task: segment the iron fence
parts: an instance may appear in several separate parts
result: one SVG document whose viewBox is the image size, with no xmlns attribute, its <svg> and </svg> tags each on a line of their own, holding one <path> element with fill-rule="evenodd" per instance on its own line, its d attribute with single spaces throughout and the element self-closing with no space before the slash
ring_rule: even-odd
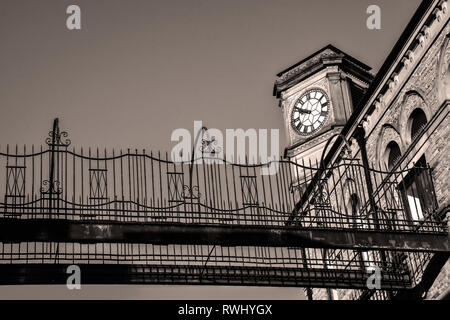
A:
<svg viewBox="0 0 450 320">
<path fill-rule="evenodd" d="M 71 148 L 66 132 L 60 132 L 56 121 L 45 148 L 8 147 L 0 151 L 0 219 L 61 219 L 92 222 L 96 221 L 212 225 L 242 225 L 263 228 L 281 227 L 319 229 L 446 234 L 446 224 L 435 213 L 437 207 L 431 168 L 425 163 L 392 171 L 378 167 L 365 168 L 357 158 L 343 158 L 333 166 L 324 167 L 318 163 L 280 159 L 266 164 L 236 163 L 204 156 L 189 162 L 178 163 L 170 160 L 169 155 L 136 150 L 116 151 Z M 46 271 L 51 281 L 51 275 L 64 273 L 64 269 L 52 270 L 70 264 L 89 266 L 94 274 L 93 281 L 119 282 L 123 273 L 129 276 L 124 282 L 171 283 L 201 283 L 353 288 L 364 289 L 369 266 L 379 266 L 383 273 L 384 290 L 397 290 L 417 284 L 432 254 L 391 251 L 331 250 L 306 248 L 177 244 L 164 245 L 143 243 L 22 242 L 0 244 L 0 267 L 8 269 L 0 274 L 15 273 L 12 277 L 0 276 L 0 283 L 20 283 L 24 279 L 44 282 Z M 114 273 L 108 281 L 96 266 L 107 266 L 103 270 Z M 368 194 L 367 181 L 374 185 L 374 193 Z M 274 167 L 278 169 L 272 175 L 263 173 Z M 128 269 L 113 269 L 121 265 Z"/>
<path fill-rule="evenodd" d="M 367 192 L 364 168 L 357 159 L 344 159 L 335 166 L 324 168 L 317 164 L 282 159 L 264 164 L 251 164 L 247 161 L 241 164 L 231 163 L 221 159 L 202 157 L 192 162 L 177 163 L 169 160 L 170 155 L 136 150 L 114 151 L 69 148 L 69 141 L 66 134 L 57 128 L 55 133 L 51 132 L 47 148 L 12 148 L 7 145 L 6 150 L 0 150 L 0 196 L 0 218 L 34 219 L 38 218 L 127 222 L 141 222 L 245 225 L 268 227 L 292 225 L 308 228 L 333 229 L 355 229 L 408 232 L 446 233 L 446 225 L 435 216 L 436 204 L 430 168 L 426 165 L 403 169 L 396 172 L 384 171 L 380 168 L 367 170 L 376 189 L 373 195 Z M 279 169 L 269 176 L 263 172 L 274 166 Z M 316 180 L 311 192 L 306 189 Z"/>
</svg>

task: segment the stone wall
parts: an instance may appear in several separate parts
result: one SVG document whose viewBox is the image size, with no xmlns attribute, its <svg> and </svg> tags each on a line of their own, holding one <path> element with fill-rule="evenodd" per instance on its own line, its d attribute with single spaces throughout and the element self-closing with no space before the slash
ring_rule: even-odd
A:
<svg viewBox="0 0 450 320">
<path fill-rule="evenodd" d="M 450 23 L 448 17 L 448 1 L 440 1 L 434 12 L 433 22 L 426 27 L 424 26 L 416 37 L 419 43 L 415 48 L 411 47 L 405 54 L 402 61 L 404 70 L 397 69 L 386 82 L 389 86 L 388 90 L 371 103 L 375 108 L 375 112 L 361 123 L 366 130 L 367 151 L 370 164 L 375 167 L 386 167 L 386 147 L 393 140 L 399 145 L 402 156 L 399 164 L 400 168 L 411 167 L 423 154 L 433 170 L 432 174 L 438 207 L 438 212 L 448 207 L 450 203 L 450 181 L 449 177 L 450 165 L 450 98 Z M 450 289 L 450 263 L 448 260 L 426 296 L 427 299 L 437 299 Z M 410 116 L 418 107 L 426 114 L 427 124 L 419 136 L 411 137 L 411 125 Z M 357 296 L 359 292 L 352 290 L 338 290 L 339 299 L 350 299 Z M 316 289 L 314 295 L 315 299 L 327 299 L 326 290 Z"/>
<path fill-rule="evenodd" d="M 405 167 L 418 160 L 424 154 L 427 161 L 433 169 L 433 179 L 439 210 L 441 210 L 450 204 L 450 181 L 449 177 L 450 165 L 450 146 L 449 142 L 450 134 L 450 105 L 444 101 L 450 98 L 445 94 L 448 90 L 446 81 L 450 76 L 450 25 L 448 20 L 446 25 L 417 66 L 407 81 L 402 84 L 402 88 L 397 96 L 388 105 L 384 105 L 386 112 L 380 114 L 380 118 L 371 120 L 377 122 L 367 137 L 367 152 L 371 165 L 385 167 L 385 151 L 389 142 L 394 141 L 399 145 L 403 156 L 400 166 Z M 447 262 L 427 294 L 427 299 L 436 299 L 450 288 L 450 262 Z M 418 108 L 423 109 L 429 124 L 419 137 L 411 139 L 409 118 L 412 112 Z M 351 299 L 355 290 L 338 290 L 339 299 Z M 326 290 L 315 290 L 314 298 L 319 299 L 327 299 Z"/>
<path fill-rule="evenodd" d="M 404 157 L 402 165 L 406 165 L 418 160 L 420 156 L 424 154 L 427 161 L 433 169 L 433 179 L 439 210 L 448 206 L 450 202 L 450 181 L 449 177 L 450 165 L 450 146 L 449 142 L 450 134 L 450 107 L 445 102 L 445 98 L 440 90 L 442 86 L 442 70 L 448 70 L 448 59 L 441 59 L 449 49 L 448 35 L 450 31 L 450 23 L 448 23 L 422 60 L 395 100 L 388 106 L 387 110 L 373 130 L 367 138 L 367 148 L 369 161 L 377 165 L 384 162 L 383 155 L 386 149 L 386 145 L 391 141 L 397 141 Z M 411 139 L 408 124 L 408 119 L 410 115 L 416 108 L 420 108 L 425 112 L 428 122 L 433 122 L 421 136 L 413 141 Z M 428 293 L 427 298 L 436 299 L 450 287 L 450 265 L 448 261 Z"/>
</svg>

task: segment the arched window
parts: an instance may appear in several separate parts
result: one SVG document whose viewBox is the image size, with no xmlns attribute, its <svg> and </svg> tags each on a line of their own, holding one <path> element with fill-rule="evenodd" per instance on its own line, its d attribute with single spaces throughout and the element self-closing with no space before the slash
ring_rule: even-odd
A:
<svg viewBox="0 0 450 320">
<path fill-rule="evenodd" d="M 409 126 L 410 130 L 411 141 L 415 139 L 422 131 L 426 125 L 427 123 L 427 119 L 425 114 L 423 110 L 421 109 L 415 109 L 412 113 L 408 121 Z"/>
<path fill-rule="evenodd" d="M 425 156 L 422 156 L 416 163 L 413 169 L 409 171 L 407 175 L 403 179 L 398 186 L 398 188 L 402 195 L 405 210 L 411 220 L 416 221 L 424 220 L 424 217 L 432 212 L 437 208 L 435 206 L 436 202 L 430 172 L 427 166 Z"/>
<path fill-rule="evenodd" d="M 390 171 L 392 169 L 401 156 L 401 151 L 399 146 L 395 141 L 391 141 L 387 146 L 385 154 L 385 159 L 387 167 Z"/>
</svg>

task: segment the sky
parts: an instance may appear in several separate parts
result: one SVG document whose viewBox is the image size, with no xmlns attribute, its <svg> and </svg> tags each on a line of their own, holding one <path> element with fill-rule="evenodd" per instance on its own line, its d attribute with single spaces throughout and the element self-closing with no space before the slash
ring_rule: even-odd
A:
<svg viewBox="0 0 450 320">
<path fill-rule="evenodd" d="M 419 0 L 202 0 L 94 0 L 0 0 L 0 145 L 3 151 L 5 145 L 43 145 L 55 117 L 60 117 L 60 127 L 67 131 L 74 147 L 126 148 L 168 151 L 176 144 L 170 140 L 172 131 L 178 128 L 193 130 L 194 120 L 201 120 L 207 128 L 280 129 L 280 150 L 285 147 L 283 124 L 280 110 L 272 92 L 276 74 L 326 45 L 331 44 L 378 70 L 418 6 Z M 304 298 L 301 289 L 222 288 L 163 287 L 120 287 L 119 291 L 96 286 L 90 290 L 86 287 L 82 293 L 60 293 L 45 287 L 0 288 L 0 299 L 16 294 L 29 295 L 42 289 L 50 296 L 80 295 L 85 298 L 96 297 L 117 297 L 117 292 L 122 292 L 123 297 L 152 298 L 187 295 L 191 298 Z M 66 7 L 76 3 L 81 9 L 81 30 L 67 30 L 66 25 Z M 369 30 L 366 26 L 366 9 L 371 3 L 381 7 L 381 30 Z"/>
</svg>

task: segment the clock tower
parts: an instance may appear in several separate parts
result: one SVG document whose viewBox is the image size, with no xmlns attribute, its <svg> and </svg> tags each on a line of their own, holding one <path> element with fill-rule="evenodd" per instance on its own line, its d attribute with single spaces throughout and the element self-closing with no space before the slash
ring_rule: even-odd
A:
<svg viewBox="0 0 450 320">
<path fill-rule="evenodd" d="M 373 79 L 371 68 L 354 58 L 344 53 L 331 45 L 329 45 L 278 74 L 274 87 L 274 95 L 278 100 L 282 112 L 288 145 L 285 151 L 285 156 L 290 159 L 302 161 L 306 164 L 319 162 L 327 140 L 333 135 L 340 132 L 352 114 Z"/>
</svg>

